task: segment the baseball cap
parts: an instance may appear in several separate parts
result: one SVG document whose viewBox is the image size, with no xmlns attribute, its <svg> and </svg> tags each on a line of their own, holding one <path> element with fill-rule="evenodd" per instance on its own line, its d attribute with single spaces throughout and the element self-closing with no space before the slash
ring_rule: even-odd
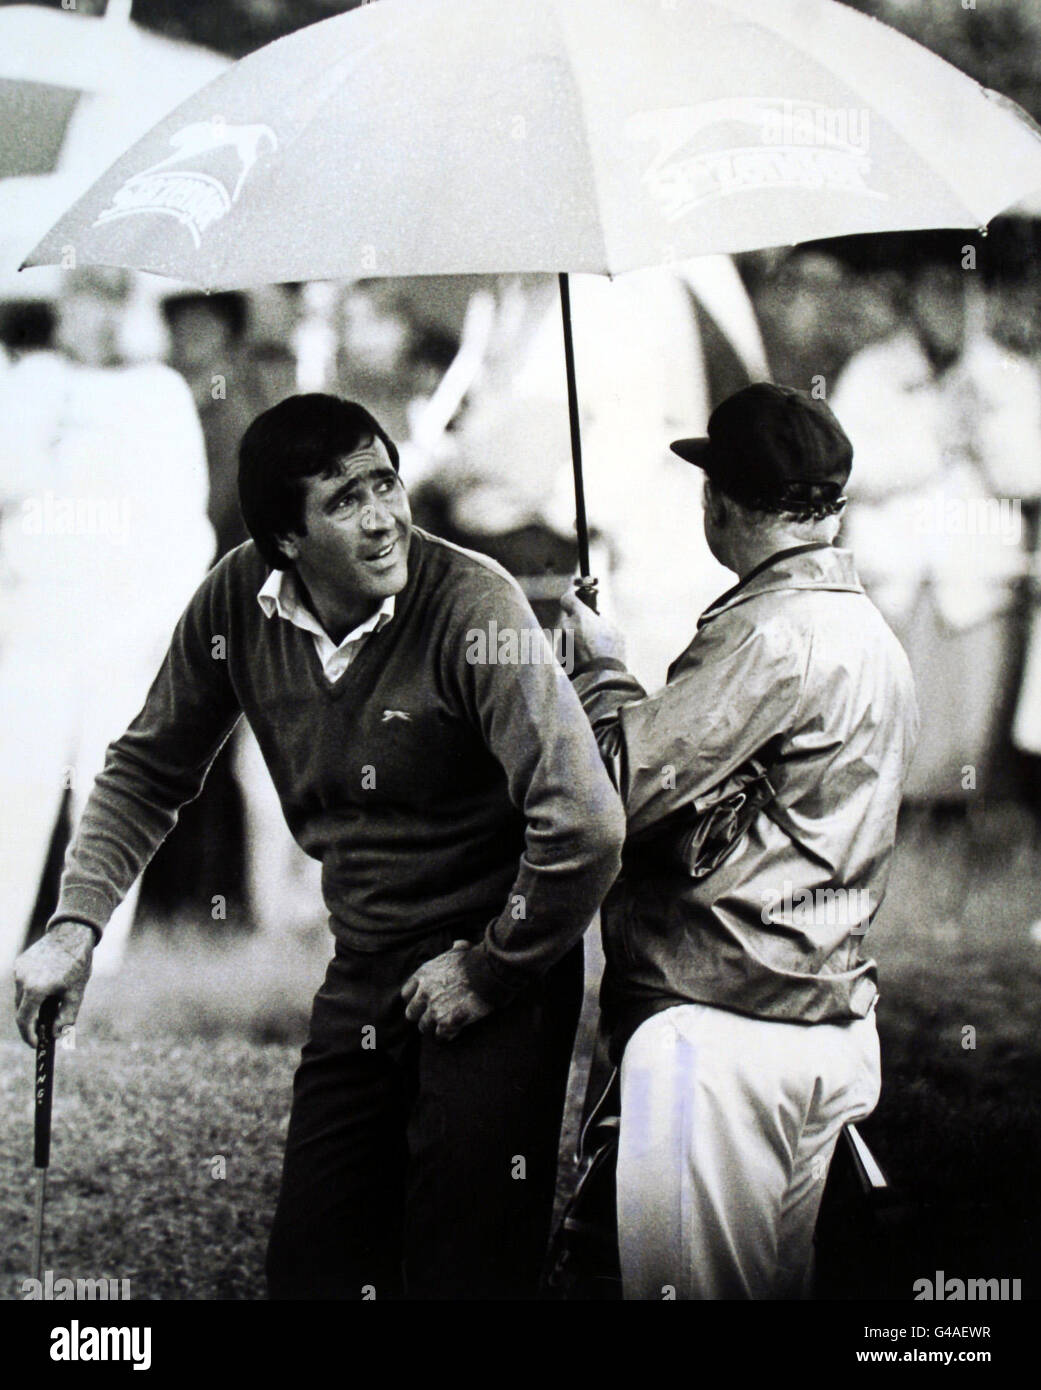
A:
<svg viewBox="0 0 1041 1390">
<path fill-rule="evenodd" d="M 709 419 L 707 437 L 676 440 L 670 446 L 678 456 L 703 469 L 716 487 L 739 502 L 776 511 L 839 501 L 852 467 L 853 447 L 827 403 L 795 388 L 757 382 L 733 394 L 716 407 Z"/>
</svg>

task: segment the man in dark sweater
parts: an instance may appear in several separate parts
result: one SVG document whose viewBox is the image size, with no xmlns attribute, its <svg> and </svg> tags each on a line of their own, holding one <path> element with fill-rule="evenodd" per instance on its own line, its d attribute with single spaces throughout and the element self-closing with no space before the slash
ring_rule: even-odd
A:
<svg viewBox="0 0 1041 1390">
<path fill-rule="evenodd" d="M 365 410 L 327 395 L 292 396 L 253 421 L 240 449 L 240 499 L 252 538 L 218 563 L 189 603 L 140 715 L 111 747 L 67 856 L 59 906 L 43 939 L 21 957 L 16 972 L 19 1029 L 31 1043 L 42 999 L 61 993 L 60 1027 L 72 1024 L 84 991 L 93 947 L 112 911 L 193 796 L 240 714 L 257 735 L 295 839 L 321 863 L 336 952 L 317 997 L 294 1091 L 282 1184 L 268 1255 L 269 1293 L 280 1298 L 527 1297 L 534 1293 L 552 1205 L 557 1140 L 582 983 L 580 937 L 618 869 L 625 820 L 580 704 L 516 584 L 496 565 L 413 528 L 393 443 Z M 476 634 L 517 632 L 524 661 L 498 661 Z"/>
</svg>

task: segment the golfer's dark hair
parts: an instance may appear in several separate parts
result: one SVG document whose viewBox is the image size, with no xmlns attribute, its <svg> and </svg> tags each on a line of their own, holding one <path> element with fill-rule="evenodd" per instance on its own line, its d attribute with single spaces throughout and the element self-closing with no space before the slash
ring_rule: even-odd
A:
<svg viewBox="0 0 1041 1390">
<path fill-rule="evenodd" d="M 240 506 L 245 525 L 268 565 L 284 570 L 291 563 L 280 551 L 277 538 L 291 532 L 305 535 L 304 517 L 305 479 L 333 475 L 340 460 L 376 439 L 382 441 L 396 471 L 400 462 L 397 447 L 372 415 L 362 406 L 322 392 L 291 396 L 258 416 L 247 429 L 240 444 L 238 482 Z"/>
</svg>

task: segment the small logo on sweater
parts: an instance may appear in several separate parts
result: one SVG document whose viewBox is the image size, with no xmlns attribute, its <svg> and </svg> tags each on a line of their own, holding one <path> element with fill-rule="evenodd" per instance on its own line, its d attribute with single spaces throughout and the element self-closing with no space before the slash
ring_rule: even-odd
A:
<svg viewBox="0 0 1041 1390">
<path fill-rule="evenodd" d="M 408 712 L 402 710 L 390 709 L 384 709 L 382 717 L 382 722 L 387 723 L 397 719 L 405 721 L 411 721 L 412 715 Z"/>
</svg>

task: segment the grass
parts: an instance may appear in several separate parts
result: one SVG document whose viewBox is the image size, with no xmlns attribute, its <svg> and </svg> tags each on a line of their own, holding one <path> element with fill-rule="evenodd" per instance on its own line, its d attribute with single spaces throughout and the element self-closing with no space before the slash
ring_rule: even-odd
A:
<svg viewBox="0 0 1041 1390">
<path fill-rule="evenodd" d="M 322 974 L 325 943 L 246 941 L 218 947 L 182 931 L 171 943 L 149 938 L 130 955 L 120 976 L 92 980 L 72 1048 L 58 1046 L 45 1265 L 66 1278 L 130 1278 L 133 1298 L 263 1298 L 262 1261 L 267 1228 L 274 1208 L 293 1071 L 305 1030 L 309 998 Z M 5 998 L 0 1063 L 0 1223 L 0 1298 L 18 1298 L 29 1268 L 33 1209 L 31 1053 L 13 1037 L 10 1002 Z"/>
<path fill-rule="evenodd" d="M 922 818 L 904 824 L 891 889 L 868 941 L 880 967 L 879 1027 L 882 1039 L 883 1094 L 877 1111 L 861 1128 L 891 1180 L 900 1205 L 864 1262 L 863 1280 L 833 1270 L 837 1293 L 875 1292 L 907 1299 L 914 1280 L 942 1268 L 954 1276 L 1022 1278 L 1024 1299 L 1041 1294 L 1041 1204 L 1037 1196 L 1041 1125 L 1041 944 L 1030 935 L 1030 925 L 1041 918 L 1041 852 L 1034 823 L 1026 813 L 1011 805 L 996 805 L 939 828 Z"/>
<path fill-rule="evenodd" d="M 319 937 L 272 941 L 234 937 L 223 943 L 184 931 L 140 940 L 117 978 L 97 978 L 89 989 L 73 1049 L 59 1048 L 45 1265 L 70 1278 L 129 1278 L 135 1299 L 255 1299 L 263 1296 L 263 1247 L 275 1199 L 292 1076 L 312 994 L 322 975 L 329 942 Z M 1022 1278 L 1024 1299 L 1041 1290 L 1041 1206 L 1036 1195 L 1041 1133 L 1041 946 L 1028 931 L 1041 914 L 1040 849 L 1031 820 L 1017 809 L 995 806 L 941 828 L 922 819 L 904 826 L 891 891 L 868 940 L 880 964 L 884 1086 L 879 1110 L 862 1128 L 898 1193 L 899 1204 L 863 1231 L 848 1225 L 841 1207 L 830 1212 L 822 1254 L 822 1293 L 831 1297 L 910 1296 L 913 1280 L 943 1267 L 950 1275 Z M 9 988 L 0 991 L 0 1299 L 18 1299 L 29 1267 L 33 1194 L 31 1160 L 31 1056 L 14 1035 Z M 592 1014 L 586 1010 L 565 1136 L 573 1137 Z M 562 1195 L 574 1171 L 566 1161 L 561 1168 Z"/>
<path fill-rule="evenodd" d="M 60 1094 L 56 1100 L 44 1263 L 57 1277 L 130 1279 L 132 1298 L 256 1299 L 263 1296 L 262 1261 L 265 1235 L 276 1197 L 280 1142 L 288 1112 L 288 1089 L 295 1048 L 222 1039 L 214 1043 L 170 1044 L 152 1040 L 129 1044 L 99 1041 L 60 1056 Z M 2 1142 L 0 1191 L 5 1233 L 0 1290 L 6 1298 L 18 1298 L 30 1264 L 33 1181 L 26 1136 L 31 1134 L 31 1097 L 24 1077 L 16 1075 L 14 1044 L 4 1045 L 4 1112 L 22 1122 L 8 1127 Z M 224 1158 L 224 1178 L 214 1177 L 217 1156 Z"/>
</svg>

